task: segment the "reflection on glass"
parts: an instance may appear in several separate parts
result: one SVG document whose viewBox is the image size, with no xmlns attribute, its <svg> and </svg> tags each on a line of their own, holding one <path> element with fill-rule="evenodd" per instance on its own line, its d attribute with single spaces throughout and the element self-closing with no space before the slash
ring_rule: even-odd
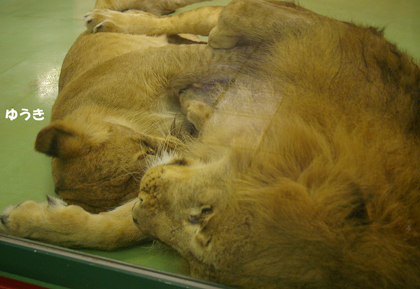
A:
<svg viewBox="0 0 420 289">
<path fill-rule="evenodd" d="M 157 239 L 175 248 L 189 263 L 194 276 L 233 285 L 259 287 L 274 286 L 290 277 L 296 284 L 307 278 L 322 278 L 318 263 L 335 266 L 342 256 L 342 245 L 369 227 L 381 206 L 371 205 L 369 190 L 400 177 L 391 169 L 365 179 L 374 170 L 373 159 L 385 167 L 403 155 L 407 146 L 401 149 L 396 141 L 407 136 L 387 129 L 388 119 L 407 133 L 416 133 L 415 121 L 400 113 L 405 107 L 386 106 L 389 101 L 377 101 L 369 96 L 387 95 L 394 80 L 392 63 L 375 57 L 374 30 L 352 39 L 354 26 L 311 16 L 292 5 L 286 8 L 255 1 L 253 8 L 212 8 L 212 20 L 225 10 L 225 23 L 214 30 L 210 38 L 212 48 L 204 45 L 170 46 L 164 37 L 139 37 L 132 34 L 163 34 L 174 28 L 174 15 L 163 19 L 137 12 L 95 11 L 87 15 L 86 24 L 91 33 L 78 39 L 79 50 L 71 50 L 73 67 L 63 80 L 64 91 L 59 97 L 50 123 L 38 135 L 35 150 L 53 157 L 55 191 L 61 199 L 50 197 L 43 203 L 26 203 L 7 209 L 1 219 L 6 232 L 67 247 L 87 247 L 86 252 L 139 264 L 136 254 L 141 254 L 146 264 L 155 262 L 141 250 L 151 250 L 148 245 L 109 253 L 94 251 L 137 245 Z M 361 2 L 359 9 L 342 2 L 318 1 L 312 2 L 313 8 L 344 20 L 350 14 L 380 24 L 401 20 L 395 3 L 388 3 L 388 10 L 380 21 L 376 19 L 376 8 Z M 55 66 L 39 73 L 37 84 L 39 102 L 53 103 L 57 95 L 60 68 Z M 394 233 L 410 246 L 417 243 L 417 221 L 410 210 L 393 224 Z M 193 13 L 187 24 L 195 31 L 176 30 L 207 35 L 216 23 L 214 19 L 199 27 L 195 22 L 206 21 L 205 13 L 196 18 Z M 385 43 L 380 42 L 399 62 L 408 76 L 414 64 Z M 379 112 L 380 118 L 365 126 L 364 110 Z M 407 258 L 411 258 L 402 272 L 410 272 L 416 251 L 407 249 Z M 177 255 L 158 249 L 157 258 L 175 260 Z M 384 163 L 390 151 L 388 141 L 396 143 L 394 158 Z M 167 6 L 151 11 L 157 14 L 174 10 Z M 395 29 L 391 24 L 391 36 L 404 42 Z M 407 25 L 400 35 L 412 30 L 413 22 L 403 22 Z M 368 252 L 369 260 L 388 255 Z M 335 196 L 328 195 L 336 182 L 340 182 Z M 350 161 L 338 172 L 332 170 L 343 162 Z M 414 280 L 407 276 L 400 276 L 407 284 Z M 349 281 L 359 273 L 339 279 Z M 343 115 L 353 121 L 344 125 Z M 170 38 L 170 42 L 179 44 L 180 39 Z M 163 270 L 172 271 L 170 266 L 162 265 Z M 328 246 L 330 239 L 338 247 Z M 329 96 L 320 104 L 322 95 Z M 184 43 L 197 40 L 189 37 Z M 372 94 L 364 98 L 367 89 Z M 333 23 L 333 29 L 324 23 Z M 416 158 L 406 158 L 415 163 Z M 130 33 L 116 34 L 110 31 Z"/>
<path fill-rule="evenodd" d="M 47 72 L 42 71 L 38 74 L 37 85 L 38 90 L 37 95 L 41 103 L 47 103 L 49 104 L 54 101 L 57 96 L 58 92 L 58 82 L 60 74 L 60 67 L 56 67 L 46 71 Z"/>
</svg>

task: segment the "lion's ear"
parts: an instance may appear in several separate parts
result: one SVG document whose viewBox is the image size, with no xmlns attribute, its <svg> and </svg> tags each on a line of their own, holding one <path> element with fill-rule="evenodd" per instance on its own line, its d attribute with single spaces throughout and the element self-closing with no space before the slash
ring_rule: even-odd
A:
<svg viewBox="0 0 420 289">
<path fill-rule="evenodd" d="M 63 121 L 54 121 L 38 133 L 35 145 L 35 150 L 53 157 L 62 158 L 62 159 L 75 157 L 83 153 L 89 149 L 89 140 L 83 132 L 68 124 Z"/>
</svg>

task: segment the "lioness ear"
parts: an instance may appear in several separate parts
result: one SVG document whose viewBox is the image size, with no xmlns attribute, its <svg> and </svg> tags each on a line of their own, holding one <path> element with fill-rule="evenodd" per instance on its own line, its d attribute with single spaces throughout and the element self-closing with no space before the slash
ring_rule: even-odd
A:
<svg viewBox="0 0 420 289">
<path fill-rule="evenodd" d="M 89 149 L 89 142 L 84 133 L 69 125 L 63 121 L 55 121 L 43 129 L 38 133 L 35 145 L 35 150 L 53 157 L 62 158 L 71 158 L 80 155 Z"/>
</svg>

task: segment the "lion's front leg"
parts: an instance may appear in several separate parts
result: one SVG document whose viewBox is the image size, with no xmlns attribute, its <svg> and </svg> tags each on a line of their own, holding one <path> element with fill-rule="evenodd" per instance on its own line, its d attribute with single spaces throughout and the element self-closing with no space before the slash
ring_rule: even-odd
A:
<svg viewBox="0 0 420 289">
<path fill-rule="evenodd" d="M 146 0 L 97 0 L 95 5 L 95 9 L 109 9 L 117 11 L 123 11 L 129 9 L 135 9 L 145 11 L 157 15 L 167 14 L 176 10 L 182 7 L 195 3 L 203 2 L 208 0 L 152 0 L 154 1 Z"/>
<path fill-rule="evenodd" d="M 52 197 L 48 197 L 48 201 L 43 203 L 37 203 L 32 201 L 28 201 L 16 206 L 11 206 L 5 209 L 1 217 L 0 229 L 6 233 L 14 236 L 47 242 L 53 244 L 69 247 L 77 247 L 110 250 L 139 243 L 147 240 L 135 226 L 132 220 L 131 211 L 136 199 L 111 211 L 103 213 L 97 215 L 88 213 L 78 206 L 68 205 L 61 200 Z"/>
<path fill-rule="evenodd" d="M 88 30 L 93 33 L 102 32 L 112 32 L 129 34 L 150 35 L 155 35 L 154 31 L 157 24 L 158 17 L 150 13 L 141 11 L 132 11 L 120 12 L 107 9 L 96 9 L 85 15 L 85 24 Z"/>
<path fill-rule="evenodd" d="M 106 9 L 96 9 L 89 13 L 85 17 L 85 24 L 90 32 L 94 33 L 101 32 L 115 32 L 131 34 L 141 34 L 153 36 L 156 35 L 174 35 L 183 33 L 207 36 L 217 23 L 217 18 L 224 7 L 203 7 L 172 16 L 164 17 L 158 17 L 150 13 L 139 11 L 134 11 L 130 10 L 125 12 L 119 12 Z"/>
</svg>

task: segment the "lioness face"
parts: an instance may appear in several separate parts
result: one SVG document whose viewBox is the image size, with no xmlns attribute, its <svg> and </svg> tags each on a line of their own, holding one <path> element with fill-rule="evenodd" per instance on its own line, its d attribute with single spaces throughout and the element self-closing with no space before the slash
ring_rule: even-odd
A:
<svg viewBox="0 0 420 289">
<path fill-rule="evenodd" d="M 144 141 L 146 139 L 143 135 L 134 133 L 122 128 L 115 128 L 110 131 L 111 137 L 102 143 L 97 145 L 91 145 L 88 150 L 90 153 L 77 155 L 75 157 L 67 158 L 53 157 L 52 163 L 56 193 L 63 199 L 70 203 L 77 204 L 92 212 L 96 212 L 103 211 L 106 207 L 111 208 L 135 196 L 144 168 L 144 162 L 154 157 L 154 149 Z"/>
<path fill-rule="evenodd" d="M 91 212 L 97 213 L 114 207 L 137 196 L 139 183 L 144 172 L 147 163 L 152 161 L 157 153 L 163 150 L 170 150 L 183 144 L 176 137 L 159 138 L 137 132 L 128 126 L 116 123 L 102 123 L 96 126 L 92 125 L 88 128 L 72 123 L 67 123 L 63 121 L 57 121 L 45 128 L 39 133 L 36 144 L 37 150 L 52 156 L 52 168 L 56 193 L 69 204 L 76 204 Z"/>
</svg>

